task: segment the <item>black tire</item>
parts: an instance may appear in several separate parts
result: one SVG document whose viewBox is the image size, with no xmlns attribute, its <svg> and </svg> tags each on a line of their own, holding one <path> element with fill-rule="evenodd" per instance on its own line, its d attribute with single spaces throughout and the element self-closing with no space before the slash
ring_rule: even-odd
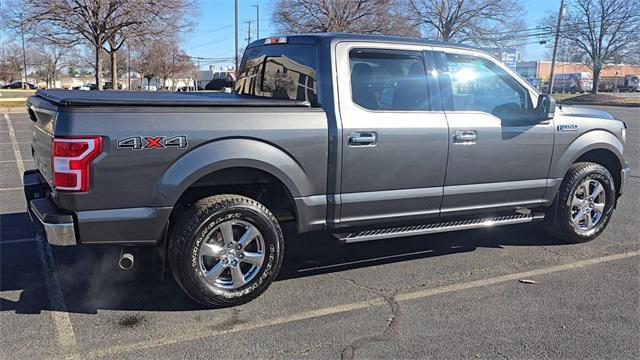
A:
<svg viewBox="0 0 640 360">
<path fill-rule="evenodd" d="M 271 212 L 261 204 L 249 198 L 237 195 L 218 195 L 202 199 L 186 209 L 181 215 L 171 233 L 169 247 L 169 263 L 174 277 L 183 290 L 196 301 L 208 307 L 226 307 L 239 305 L 253 300 L 267 289 L 277 276 L 282 263 L 284 251 L 284 241 L 282 231 L 277 221 Z M 228 222 L 233 224 L 231 233 L 238 233 L 237 223 L 249 224 L 257 229 L 260 235 L 256 239 L 262 243 L 263 260 L 260 267 L 253 272 L 253 277 L 240 287 L 231 289 L 205 281 L 204 272 L 212 269 L 203 268 L 205 263 L 199 249 L 207 242 L 215 241 L 210 239 L 217 235 L 220 242 L 222 235 L 215 231 L 223 224 Z M 221 265 L 223 260 L 218 254 L 218 260 L 214 257 L 204 259 Z M 236 266 L 253 266 L 238 260 Z M 229 278 L 233 279 L 230 268 L 227 268 Z M 221 248 L 231 254 L 225 247 Z"/>
<path fill-rule="evenodd" d="M 582 243 L 590 241 L 596 238 L 603 232 L 611 218 L 616 199 L 616 191 L 613 178 L 610 173 L 606 168 L 599 164 L 587 162 L 580 162 L 572 165 L 566 175 L 560 187 L 558 196 L 553 229 L 555 235 L 565 242 L 570 243 Z M 605 200 L 604 201 L 604 208 L 598 221 L 593 228 L 588 229 L 580 229 L 579 225 L 574 225 L 572 219 L 575 215 L 572 203 L 577 190 L 586 180 L 594 180 L 601 184 L 604 189 Z"/>
</svg>

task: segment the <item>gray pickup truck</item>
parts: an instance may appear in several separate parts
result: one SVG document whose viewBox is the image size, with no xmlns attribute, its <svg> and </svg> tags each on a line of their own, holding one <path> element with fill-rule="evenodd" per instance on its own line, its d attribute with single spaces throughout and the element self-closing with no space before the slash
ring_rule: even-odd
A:
<svg viewBox="0 0 640 360">
<path fill-rule="evenodd" d="M 538 221 L 549 226 L 553 234 L 571 243 L 593 240 L 607 227 L 630 170 L 623 157 L 626 126 L 603 111 L 556 105 L 552 98 L 539 92 L 493 56 L 467 46 L 413 39 L 343 34 L 315 34 L 264 39 L 253 42 L 244 52 L 234 94 L 39 91 L 26 102 L 33 125 L 33 156 L 38 169 L 24 173 L 25 192 L 34 223 L 42 223 L 49 243 L 56 245 L 116 244 L 123 247 L 120 264 L 124 269 L 133 265 L 136 246 L 153 246 L 160 250 L 178 284 L 196 301 L 211 307 L 230 306 L 247 302 L 264 292 L 277 275 L 283 259 L 284 240 L 280 223 L 294 221 L 298 232 L 329 231 L 345 243 L 419 235 Z"/>
</svg>

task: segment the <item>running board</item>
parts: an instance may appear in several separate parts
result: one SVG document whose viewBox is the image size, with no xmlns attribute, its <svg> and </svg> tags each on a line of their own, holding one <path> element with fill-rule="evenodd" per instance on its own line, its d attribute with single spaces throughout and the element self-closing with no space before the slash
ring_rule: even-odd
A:
<svg viewBox="0 0 640 360">
<path fill-rule="evenodd" d="M 531 222 L 544 219 L 544 213 L 535 213 L 533 214 L 521 214 L 484 218 L 473 219 L 418 225 L 363 231 L 351 233 L 333 234 L 337 239 L 346 243 L 351 243 L 383 239 L 411 236 L 440 233 L 454 231 L 474 229 Z"/>
</svg>

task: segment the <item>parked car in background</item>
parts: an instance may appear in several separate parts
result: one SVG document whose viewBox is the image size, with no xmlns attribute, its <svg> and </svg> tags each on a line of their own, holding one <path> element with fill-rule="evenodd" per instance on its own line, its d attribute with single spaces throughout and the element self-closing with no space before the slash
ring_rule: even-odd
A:
<svg viewBox="0 0 640 360">
<path fill-rule="evenodd" d="M 112 82 L 108 81 L 104 83 L 103 88 L 104 90 L 108 90 L 113 89 Z M 122 86 L 121 84 L 117 84 L 117 88 L 120 90 L 124 88 Z"/>
<path fill-rule="evenodd" d="M 97 86 L 94 84 L 84 84 L 82 85 L 76 86 L 71 89 L 76 90 L 90 91 L 97 90 Z"/>
<path fill-rule="evenodd" d="M 627 76 L 611 77 L 601 77 L 599 80 L 598 89 L 601 91 L 615 91 L 626 92 L 624 91 L 633 92 L 640 91 L 640 76 L 636 75 L 625 75 Z"/>
<path fill-rule="evenodd" d="M 234 86 L 235 80 L 235 72 L 231 71 L 222 71 L 220 72 L 215 72 L 213 75 L 213 79 L 206 84 L 205 90 L 221 90 L 225 88 L 230 88 Z"/>
<path fill-rule="evenodd" d="M 564 92 L 575 93 L 582 93 L 591 91 L 593 87 L 593 78 L 591 73 L 585 72 L 579 72 L 577 73 L 572 73 L 558 74 L 554 76 L 554 80 L 553 91 L 557 93 L 559 92 L 566 93 Z"/>
<path fill-rule="evenodd" d="M 143 86 L 142 89 L 144 91 L 157 91 L 157 87 L 153 85 L 149 85 L 151 86 Z"/>
<path fill-rule="evenodd" d="M 3 89 L 22 89 L 23 87 L 23 82 L 21 81 L 14 81 L 10 83 L 2 86 Z M 30 82 L 27 82 L 26 84 L 28 89 L 36 89 L 37 87 L 36 85 Z"/>
</svg>

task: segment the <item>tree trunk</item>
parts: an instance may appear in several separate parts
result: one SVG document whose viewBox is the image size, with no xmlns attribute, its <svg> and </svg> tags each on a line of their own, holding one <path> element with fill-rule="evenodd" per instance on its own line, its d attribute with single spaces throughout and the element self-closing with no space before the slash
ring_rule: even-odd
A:
<svg viewBox="0 0 640 360">
<path fill-rule="evenodd" d="M 117 79 L 118 81 L 117 72 L 117 59 L 116 52 L 112 47 L 111 49 L 110 55 L 111 59 L 111 68 L 112 90 L 118 90 Z"/>
<path fill-rule="evenodd" d="M 598 90 L 600 78 L 601 69 L 601 65 L 600 65 L 596 63 L 593 68 L 593 83 L 592 94 L 598 94 Z"/>
<path fill-rule="evenodd" d="M 96 85 L 98 90 L 103 90 L 102 79 L 102 56 L 101 52 L 102 50 L 102 46 L 98 44 L 95 48 L 96 52 L 95 65 L 95 75 Z"/>
</svg>

